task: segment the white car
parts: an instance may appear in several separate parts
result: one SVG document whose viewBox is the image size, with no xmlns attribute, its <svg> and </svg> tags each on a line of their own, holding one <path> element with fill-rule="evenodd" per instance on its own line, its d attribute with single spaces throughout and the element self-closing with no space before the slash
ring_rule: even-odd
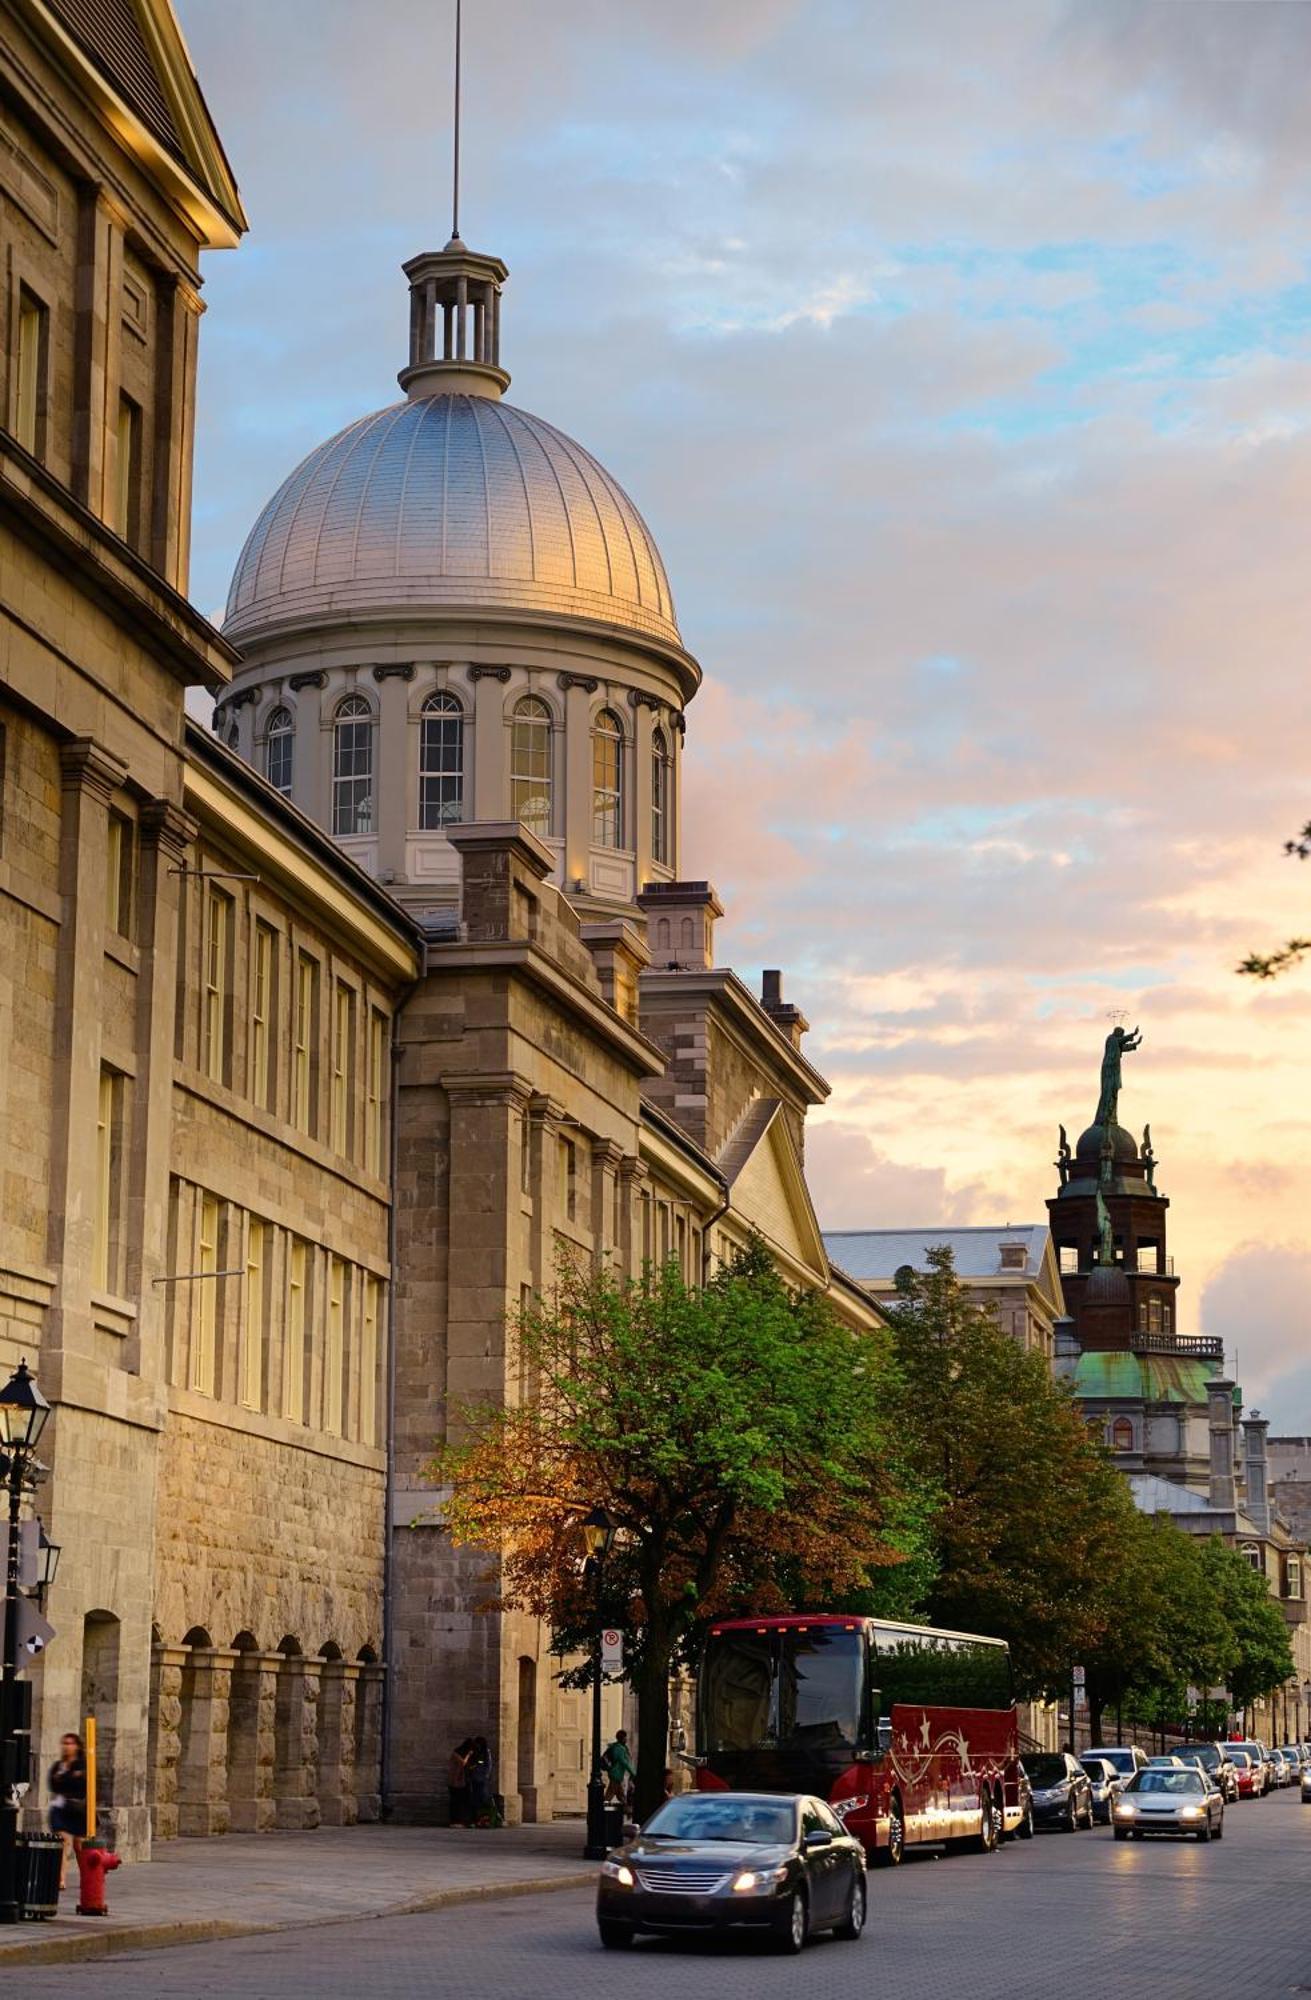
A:
<svg viewBox="0 0 1311 2000">
<path fill-rule="evenodd" d="M 1166 1834 L 1208 1842 L 1223 1835 L 1224 1801 L 1220 1792 L 1196 1766 L 1175 1768 L 1151 1767 L 1139 1773 L 1124 1789 L 1113 1808 L 1113 1832 L 1116 1840 Z"/>
</svg>

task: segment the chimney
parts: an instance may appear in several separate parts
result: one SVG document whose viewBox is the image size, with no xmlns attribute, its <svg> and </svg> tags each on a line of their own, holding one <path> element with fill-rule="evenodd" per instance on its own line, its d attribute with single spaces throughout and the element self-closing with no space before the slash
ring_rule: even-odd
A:
<svg viewBox="0 0 1311 2000">
<path fill-rule="evenodd" d="M 712 968 L 714 922 L 724 911 L 711 884 L 705 881 L 649 883 L 636 898 L 647 924 L 647 941 L 652 971 L 705 971 Z"/>
<path fill-rule="evenodd" d="M 1256 1528 L 1265 1536 L 1270 1532 L 1270 1509 L 1267 1443 L 1268 1420 L 1261 1418 L 1259 1412 L 1253 1411 L 1252 1416 L 1243 1420 L 1246 1497 L 1244 1510 Z"/>
<path fill-rule="evenodd" d="M 1234 1459 L 1234 1382 L 1227 1378 L 1217 1378 L 1207 1382 L 1210 1452 L 1209 1505 L 1216 1511 L 1233 1513 L 1237 1506 Z"/>
<path fill-rule="evenodd" d="M 782 971 L 770 968 L 762 973 L 761 1008 L 780 1030 L 795 1050 L 800 1048 L 802 1038 L 808 1029 L 809 1023 L 798 1008 L 782 1000 Z"/>
</svg>

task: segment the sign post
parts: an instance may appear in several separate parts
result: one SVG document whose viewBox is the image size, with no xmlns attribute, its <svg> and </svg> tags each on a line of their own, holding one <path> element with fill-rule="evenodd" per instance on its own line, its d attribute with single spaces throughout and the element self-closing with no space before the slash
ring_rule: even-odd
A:
<svg viewBox="0 0 1311 2000">
<path fill-rule="evenodd" d="M 617 1675 L 623 1672 L 624 1658 L 624 1636 L 621 1630 L 606 1627 L 602 1632 L 601 1655 L 602 1674 Z"/>
</svg>

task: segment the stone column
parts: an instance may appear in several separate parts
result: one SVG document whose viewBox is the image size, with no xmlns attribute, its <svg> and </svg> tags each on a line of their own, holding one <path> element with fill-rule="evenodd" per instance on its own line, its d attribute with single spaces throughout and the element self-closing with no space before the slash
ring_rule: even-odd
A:
<svg viewBox="0 0 1311 2000">
<path fill-rule="evenodd" d="M 154 458 L 148 547 L 152 563 L 178 591 L 185 593 L 188 581 L 191 504 L 193 410 L 199 319 L 205 308 L 194 290 L 179 279 L 158 278 L 154 298 L 158 319 Z"/>
<path fill-rule="evenodd" d="M 612 1261 L 619 1248 L 616 1238 L 616 1219 L 615 1196 L 618 1173 L 624 1157 L 622 1147 L 615 1141 L 600 1140 L 593 1143 L 591 1151 L 592 1183 L 591 1226 L 593 1241 L 593 1262 L 597 1267 L 604 1261 Z"/>
<path fill-rule="evenodd" d="M 183 1670 L 188 1660 L 188 1648 L 154 1646 L 151 1656 L 148 1755 L 153 1837 L 159 1841 L 178 1837 L 178 1769 L 181 1755 L 182 1691 Z"/>
<path fill-rule="evenodd" d="M 166 1272 L 174 1027 L 181 874 L 190 842 L 197 833 L 195 822 L 166 799 L 146 803 L 140 814 L 140 960 L 137 1043 L 139 1065 L 133 1104 L 134 1115 L 128 1166 L 127 1293 L 138 1305 L 138 1321 L 128 1345 L 127 1366 L 149 1384 L 164 1385 L 167 1289 L 152 1282 Z"/>
<path fill-rule="evenodd" d="M 510 679 L 510 669 L 471 668 L 470 673 L 473 689 L 474 756 L 472 774 L 472 800 L 466 798 L 464 809 L 466 820 L 501 821 L 509 818 L 508 733 L 505 718 L 505 683 Z"/>
<path fill-rule="evenodd" d="M 506 1314 L 518 1306 L 517 1284 L 512 1288 L 505 1218 L 518 1210 L 520 1191 L 520 1119 L 529 1096 L 528 1085 L 513 1073 L 441 1077 L 450 1105 L 448 1300 L 446 1392 L 449 1398 L 501 1398 L 505 1393 Z"/>
<path fill-rule="evenodd" d="M 373 675 L 378 686 L 379 718 L 375 748 L 375 798 L 377 803 L 378 869 L 380 880 L 391 870 L 398 881 L 406 880 L 406 843 L 408 828 L 418 825 L 417 760 L 418 733 L 409 729 L 409 683 L 414 679 L 414 665 L 374 668 Z"/>
<path fill-rule="evenodd" d="M 642 891 L 652 878 L 653 855 L 652 850 L 653 774 L 652 746 L 656 715 L 649 698 L 643 698 L 634 704 L 632 795 L 635 818 L 633 843 L 636 854 L 636 891 Z M 672 778 L 666 808 L 667 821 L 673 815 Z"/>
<path fill-rule="evenodd" d="M 647 1169 L 638 1156 L 625 1156 L 619 1164 L 620 1210 L 621 1237 L 618 1248 L 623 1276 L 635 1278 L 640 1275 L 645 1255 L 644 1240 L 645 1205 L 644 1198 L 648 1178 Z"/>
<path fill-rule="evenodd" d="M 318 1725 L 318 1796 L 323 1825 L 354 1825 L 359 1817 L 355 1767 L 356 1745 L 355 1712 L 360 1666 L 337 1659 L 322 1662 Z"/>
<path fill-rule="evenodd" d="M 320 1825 L 320 1809 L 317 1795 L 318 1755 L 317 1711 L 322 1661 L 296 1656 L 284 1657 L 277 1675 L 275 1783 L 275 1825 L 280 1829 L 308 1830 Z"/>
<path fill-rule="evenodd" d="M 376 1823 L 381 1814 L 381 1723 L 383 1686 L 386 1667 L 375 1663 L 360 1663 L 355 1692 L 354 1723 L 355 1737 L 354 1778 L 357 1789 L 357 1817 L 360 1822 Z"/>
<path fill-rule="evenodd" d="M 183 1837 L 222 1834 L 229 1830 L 230 1812 L 227 1795 L 227 1760 L 231 1673 L 236 1654 L 227 1649 L 190 1648 L 182 1674 L 181 1699 L 181 1751 L 178 1769 L 178 1831 Z"/>
<path fill-rule="evenodd" d="M 555 1145 L 565 1108 L 547 1096 L 538 1094 L 531 1097 L 524 1114 L 529 1122 L 529 1189 L 532 1205 L 529 1239 L 530 1283 L 535 1294 L 548 1290 L 553 1276 L 552 1260 L 555 1159 Z"/>
<path fill-rule="evenodd" d="M 283 1655 L 249 1651 L 237 1653 L 231 1677 L 228 1759 L 228 1794 L 232 1832 L 263 1832 L 273 1828 L 276 1818 L 274 1792 L 278 1674 L 284 1663 Z"/>
</svg>

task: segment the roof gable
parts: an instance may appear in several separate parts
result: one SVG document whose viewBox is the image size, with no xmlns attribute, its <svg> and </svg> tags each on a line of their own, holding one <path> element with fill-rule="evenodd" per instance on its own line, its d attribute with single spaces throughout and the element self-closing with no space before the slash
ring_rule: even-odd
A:
<svg viewBox="0 0 1311 2000">
<path fill-rule="evenodd" d="M 802 1167 L 781 1103 L 775 1099 L 757 1099 L 722 1154 L 719 1163 L 730 1188 L 733 1213 L 787 1256 L 814 1273 L 818 1283 L 828 1283 L 829 1263 Z"/>
</svg>

